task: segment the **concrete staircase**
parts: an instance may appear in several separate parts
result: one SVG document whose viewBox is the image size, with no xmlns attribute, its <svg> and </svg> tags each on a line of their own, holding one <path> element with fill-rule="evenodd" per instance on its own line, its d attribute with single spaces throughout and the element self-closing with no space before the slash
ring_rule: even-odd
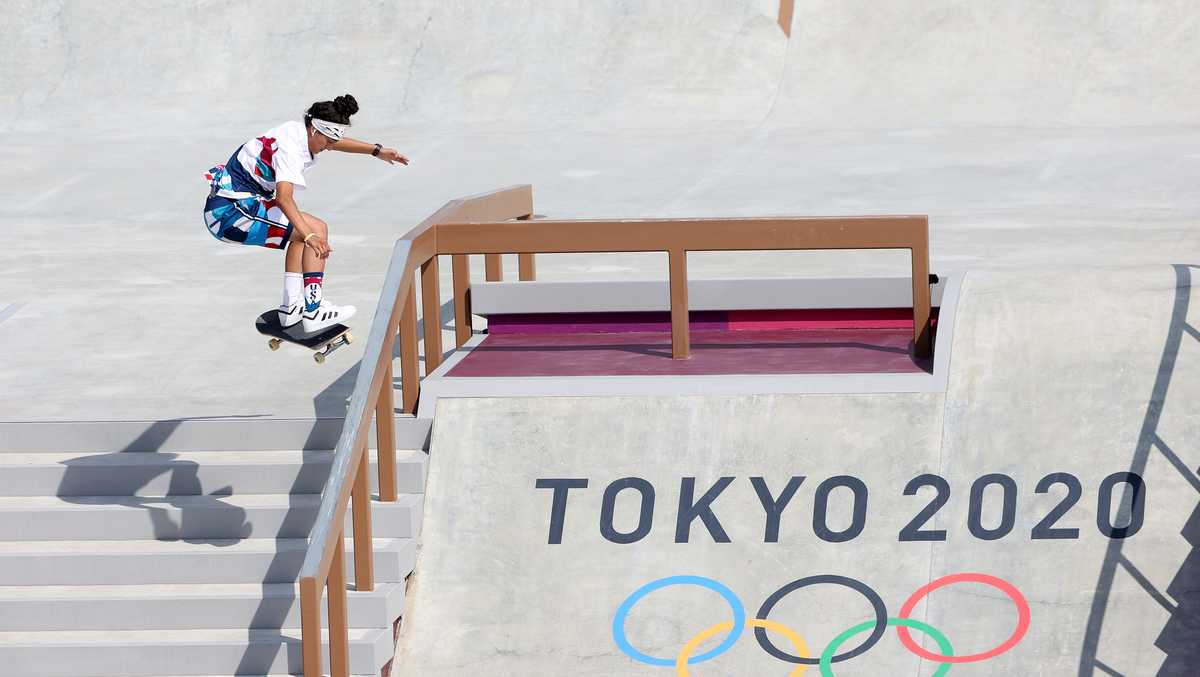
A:
<svg viewBox="0 0 1200 677">
<path fill-rule="evenodd" d="M 332 457 L 331 451 L 262 451 L 110 452 L 106 453 L 0 452 L 0 674 L 7 676 L 285 675 L 302 672 L 297 578 Z M 369 593 L 349 592 L 351 671 L 356 675 L 378 675 L 394 654 L 393 626 L 403 611 L 405 580 L 414 565 L 423 498 L 427 454 L 421 451 L 401 451 L 397 471 L 400 499 L 395 503 L 372 502 L 376 589 Z M 372 451 L 372 489 L 377 491 L 375 455 Z"/>
</svg>

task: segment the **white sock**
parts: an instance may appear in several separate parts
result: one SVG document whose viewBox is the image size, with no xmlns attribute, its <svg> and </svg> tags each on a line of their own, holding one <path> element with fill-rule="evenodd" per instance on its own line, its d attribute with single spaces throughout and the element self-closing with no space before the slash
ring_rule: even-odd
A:
<svg viewBox="0 0 1200 677">
<path fill-rule="evenodd" d="M 282 306 L 288 307 L 297 302 L 301 301 L 303 297 L 303 282 L 301 273 L 291 272 L 285 272 L 284 284 L 283 301 Z"/>
</svg>

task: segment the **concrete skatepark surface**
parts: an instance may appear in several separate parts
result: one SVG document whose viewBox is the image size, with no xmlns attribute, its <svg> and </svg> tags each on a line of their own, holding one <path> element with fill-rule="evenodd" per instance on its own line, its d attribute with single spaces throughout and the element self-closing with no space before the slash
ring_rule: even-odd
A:
<svg viewBox="0 0 1200 677">
<path fill-rule="evenodd" d="M 804 2 L 797 5 L 791 41 L 777 27 L 775 1 L 499 3 L 478 6 L 430 2 L 330 4 L 228 3 L 152 7 L 138 2 L 7 2 L 6 15 L 21 23 L 0 48 L 4 80 L 0 108 L 7 160 L 0 169 L 0 226 L 12 244 L 0 251 L 0 336 L 7 353 L 0 388 L 3 420 L 148 419 L 201 416 L 337 416 L 353 383 L 354 345 L 317 370 L 299 350 L 270 354 L 251 326 L 254 316 L 278 302 L 282 262 L 276 253 L 217 244 L 201 226 L 202 171 L 268 125 L 297 116 L 309 102 L 349 91 L 363 104 L 353 133 L 397 146 L 414 160 L 407 169 L 349 156 L 322 156 L 300 205 L 332 223 L 329 299 L 373 309 L 392 241 L 448 199 L 512 183 L 533 183 L 536 211 L 558 217 L 929 213 L 934 269 L 1006 270 L 1188 262 L 1200 248 L 1194 221 L 1200 142 L 1194 123 L 1200 50 L 1191 38 L 1200 18 L 1190 2 L 1110 3 L 1099 7 L 1016 2 L 996 8 L 948 3 Z M 884 254 L 692 254 L 692 277 L 886 275 L 903 271 L 901 259 Z M 542 256 L 539 277 L 547 280 L 664 278 L 666 264 L 654 256 Z M 370 320 L 365 309 L 352 323 L 364 331 Z"/>
<path fill-rule="evenodd" d="M 1029 630 L 1011 650 L 954 674 L 1177 675 L 1195 674 L 1196 506 L 1196 312 L 1189 302 L 1200 251 L 1200 158 L 1199 10 L 1188 1 L 1083 3 L 818 0 L 797 3 L 790 40 L 776 24 L 776 0 L 493 2 L 156 3 L 4 0 L 0 6 L 13 28 L 0 45 L 0 127 L 7 159 L 0 167 L 0 421 L 340 417 L 353 385 L 361 343 L 317 367 L 301 349 L 269 352 L 251 322 L 279 300 L 279 253 L 219 244 L 202 228 L 203 172 L 263 128 L 299 116 L 308 103 L 351 91 L 362 105 L 351 135 L 396 146 L 414 161 L 406 168 L 331 153 L 321 157 L 299 204 L 332 224 L 328 298 L 361 309 L 351 324 L 365 335 L 393 241 L 448 199 L 518 182 L 534 184 L 536 212 L 557 217 L 929 214 L 933 272 L 966 271 L 947 393 L 715 398 L 446 400 L 439 405 L 422 558 L 395 674 L 670 674 L 671 668 L 638 664 L 613 643 L 610 624 L 623 598 L 657 577 L 690 574 L 723 581 L 753 613 L 774 589 L 804 575 L 847 575 L 877 590 L 892 616 L 918 587 L 947 574 L 977 570 L 1012 582 L 1031 605 Z M 890 276 L 905 274 L 905 257 L 884 253 L 703 253 L 688 257 L 692 278 Z M 988 650 L 1012 631 L 1018 615 L 1001 591 L 968 582 L 934 592 L 912 614 L 944 632 L 958 654 Z M 629 615 L 629 641 L 646 652 L 673 658 L 690 636 L 728 617 L 718 595 L 679 588 L 649 596 Z M 861 598 L 831 585 L 780 602 L 771 617 L 796 629 L 815 651 L 871 613 Z M 636 475 L 660 492 L 654 527 L 644 541 L 615 546 L 597 528 L 605 486 Z M 841 544 L 818 539 L 813 528 L 817 486 L 841 475 L 860 479 L 871 493 L 862 534 Z M 540 256 L 539 280 L 664 279 L 666 258 L 649 254 Z M 715 544 L 698 519 L 687 544 L 672 542 L 681 478 L 695 476 L 698 494 L 724 476 L 734 476 L 719 515 L 734 544 Z M 1145 526 L 1128 540 L 1098 531 L 1104 480 L 1126 470 L 1145 478 Z M 836 665 L 837 675 L 938 674 L 938 663 L 915 657 L 890 630 L 870 652 Z M 897 534 L 933 496 L 903 492 L 923 472 L 946 478 L 951 499 L 923 528 L 947 530 L 947 541 L 898 542 Z M 761 650 L 749 628 L 731 650 L 693 673 L 763 674 L 790 669 Z M 775 543 L 762 543 L 763 514 L 748 477 L 764 476 L 772 492 L 805 475 Z M 589 489 L 573 491 L 562 546 L 546 544 L 551 492 L 533 484 L 544 477 L 589 478 Z M 1078 478 L 1082 496 L 1056 525 L 1079 529 L 1078 539 L 1031 539 L 1067 485 L 1036 486 L 1054 472 Z M 1001 487 L 989 484 L 973 502 L 972 487 L 992 473 L 1016 483 L 1013 530 L 993 541 L 975 536 L 1003 526 Z M 838 532 L 853 524 L 847 488 L 829 494 L 826 525 Z M 1112 490 L 1116 525 L 1130 516 L 1128 484 Z M 628 491 L 617 504 L 618 532 L 636 527 Z M 560 606 L 522 603 L 531 595 L 558 595 Z"/>
<path fill-rule="evenodd" d="M 953 665 L 956 675 L 1190 675 L 1196 672 L 1195 614 L 1188 601 L 1195 590 L 1196 448 L 1195 384 L 1200 366 L 1200 345 L 1185 327 L 1198 320 L 1189 270 L 1098 270 L 1063 280 L 1052 273 L 1031 274 L 1015 284 L 1004 274 L 967 276 L 960 308 L 949 388 L 940 394 L 811 395 L 734 397 L 461 399 L 441 401 L 434 431 L 422 547 L 402 632 L 398 674 L 674 674 L 675 657 L 691 637 L 732 616 L 726 602 L 709 590 L 680 586 L 655 592 L 635 605 L 623 627 L 633 648 L 670 661 L 665 667 L 635 663 L 614 641 L 614 615 L 629 595 L 646 583 L 672 576 L 698 576 L 721 581 L 743 601 L 748 619 L 775 590 L 798 578 L 826 575 L 852 577 L 878 592 L 892 617 L 921 585 L 962 572 L 984 573 L 1015 585 L 1031 611 L 1028 629 L 1011 650 L 976 664 Z M 1019 628 L 1017 606 L 996 588 L 965 581 L 931 593 L 912 615 L 945 633 L 957 656 L 987 653 Z M 785 598 L 769 616 L 800 633 L 816 657 L 835 635 L 873 616 L 860 594 L 828 582 Z M 866 654 L 833 665 L 837 675 L 934 674 L 942 665 L 910 654 L 890 631 Z M 694 674 L 770 674 L 790 668 L 763 652 L 748 630 L 727 654 L 692 668 Z M 757 476 L 777 499 L 792 477 L 805 478 L 772 529 L 751 483 Z M 1103 498 L 1105 478 L 1129 471 L 1144 479 L 1142 516 L 1124 486 Z M 945 482 L 945 505 L 916 518 L 936 493 L 914 479 L 930 474 Z M 1067 511 L 1048 518 L 1069 492 L 1054 480 L 1077 481 L 1081 493 Z M 556 513 L 553 482 L 576 481 Z M 716 486 L 710 514 L 687 510 Z M 904 535 L 914 526 L 943 531 L 939 540 Z M 1125 538 L 1108 538 L 1101 526 L 1129 527 Z M 1117 334 L 1106 319 L 1116 313 L 1128 321 Z M 728 634 L 722 631 L 695 651 L 710 651 Z M 1017 293 L 1028 303 L 1010 304 L 1008 293 Z M 1164 604 L 1164 590 L 1181 602 Z M 1048 348 L 1046 334 L 1061 340 Z"/>
</svg>

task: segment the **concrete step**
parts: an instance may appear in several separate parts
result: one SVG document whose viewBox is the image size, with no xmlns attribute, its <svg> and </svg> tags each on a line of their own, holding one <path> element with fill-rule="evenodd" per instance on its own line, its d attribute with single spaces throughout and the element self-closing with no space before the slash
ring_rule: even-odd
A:
<svg viewBox="0 0 1200 677">
<path fill-rule="evenodd" d="M 332 451 L 203 451 L 174 453 L 130 452 L 81 454 L 37 453 L 0 453 L 0 496 L 167 496 L 213 494 L 296 494 L 321 493 L 334 455 Z M 400 493 L 423 493 L 427 454 L 419 450 L 397 451 L 397 486 Z M 370 450 L 372 492 L 378 492 L 377 453 Z"/>
<path fill-rule="evenodd" d="M 298 674 L 302 671 L 301 643 L 299 630 L 147 630 L 141 631 L 0 632 L 0 662 L 6 675 L 26 677 L 90 677 L 172 675 Z M 392 629 L 350 629 L 350 671 L 357 674 L 377 674 L 393 654 Z M 323 655 L 327 662 L 329 653 L 327 643 Z"/>
<path fill-rule="evenodd" d="M 68 630 L 73 631 L 229 629 L 293 629 L 301 627 L 297 585 L 289 583 L 272 584 L 97 585 L 77 586 L 0 586 L 0 632 Z M 353 590 L 347 594 L 350 626 L 360 628 L 390 628 L 403 611 L 405 583 L 378 584 L 372 592 L 361 593 Z"/>
<path fill-rule="evenodd" d="M 290 583 L 296 580 L 308 546 L 306 538 L 280 539 L 261 538 L 201 542 L 141 540 L 107 541 L 103 540 L 0 542 L 0 580 L 7 585 L 105 585 L 235 583 Z M 373 543 L 376 580 L 381 583 L 400 582 L 414 569 L 417 542 L 412 538 L 376 538 Z M 344 541 L 347 557 L 352 552 L 350 538 Z M 353 566 L 347 572 L 352 576 Z"/>
<path fill-rule="evenodd" d="M 307 538 L 315 519 L 320 502 L 319 494 L 260 494 L 227 496 L 181 496 L 162 498 L 118 497 L 0 497 L 0 541 L 47 540 L 239 539 L 250 538 Z M 373 536 L 402 538 L 416 536 L 420 523 L 423 495 L 403 494 L 395 502 L 383 503 L 372 501 Z M 348 509 L 346 519 L 348 535 L 350 514 Z"/>
</svg>

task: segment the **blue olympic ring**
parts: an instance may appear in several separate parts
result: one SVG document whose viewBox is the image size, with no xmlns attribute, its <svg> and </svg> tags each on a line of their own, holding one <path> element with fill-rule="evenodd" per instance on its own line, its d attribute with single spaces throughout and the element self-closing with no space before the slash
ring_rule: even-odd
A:
<svg viewBox="0 0 1200 677">
<path fill-rule="evenodd" d="M 725 599 L 733 612 L 733 627 L 727 637 L 721 644 L 706 652 L 690 658 L 687 664 L 697 664 L 714 658 L 729 650 L 737 642 L 744 630 L 746 623 L 746 613 L 741 601 L 731 589 L 714 579 L 698 576 L 680 575 L 659 579 L 646 584 L 631 593 L 619 607 L 614 617 L 612 627 L 613 638 L 618 647 L 627 655 L 642 663 L 658 666 L 675 666 L 675 658 L 660 658 L 648 655 L 633 647 L 628 641 L 624 626 L 628 615 L 636 603 L 649 594 L 661 588 L 678 585 L 692 585 L 705 588 L 718 593 Z"/>
</svg>

